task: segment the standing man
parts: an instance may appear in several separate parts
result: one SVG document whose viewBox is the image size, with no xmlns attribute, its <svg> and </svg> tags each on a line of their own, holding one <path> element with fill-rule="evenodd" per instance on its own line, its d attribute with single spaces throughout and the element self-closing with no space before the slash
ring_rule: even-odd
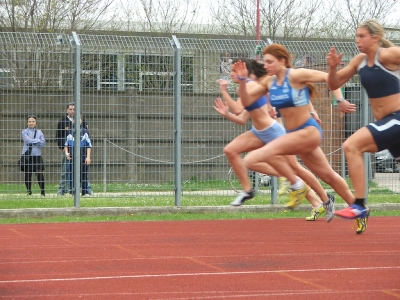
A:
<svg viewBox="0 0 400 300">
<path fill-rule="evenodd" d="M 60 181 L 59 190 L 57 191 L 57 195 L 63 195 L 68 193 L 69 189 L 67 179 L 67 174 L 66 165 L 67 161 L 64 149 L 67 136 L 67 131 L 73 128 L 75 109 L 74 101 L 67 105 L 66 113 L 68 114 L 59 120 L 56 133 L 57 146 L 61 151 L 62 156 L 61 161 L 61 177 Z M 87 193 L 90 195 L 94 194 L 90 186 L 88 179 L 87 180 Z M 82 123 L 83 128 L 89 129 L 84 119 Z"/>
<path fill-rule="evenodd" d="M 231 69 L 230 69 L 232 62 L 232 60 L 230 56 L 230 53 L 226 53 L 222 58 L 221 56 L 220 69 L 221 79 L 223 79 L 229 82 L 230 80 L 230 75 Z"/>
</svg>

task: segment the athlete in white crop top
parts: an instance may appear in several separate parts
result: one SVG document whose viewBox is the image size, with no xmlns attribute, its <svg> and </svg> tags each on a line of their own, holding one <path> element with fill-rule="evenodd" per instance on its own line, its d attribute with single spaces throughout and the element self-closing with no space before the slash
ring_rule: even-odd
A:
<svg viewBox="0 0 400 300">
<path fill-rule="evenodd" d="M 350 176 L 355 192 L 355 197 L 348 208 L 337 212 L 338 216 L 351 219 L 355 218 L 359 226 L 360 234 L 366 227 L 366 219 L 370 213 L 365 205 L 366 192 L 365 181 L 365 173 L 363 159 L 363 152 L 376 152 L 385 149 L 389 150 L 398 163 L 400 163 L 400 139 L 395 137 L 400 136 L 400 98 L 398 74 L 400 67 L 400 49 L 384 38 L 384 28 L 375 20 L 368 20 L 361 23 L 357 28 L 355 41 L 360 52 L 344 68 L 338 71 L 336 69 L 342 58 L 342 54 L 337 54 L 333 46 L 327 57 L 329 68 L 328 84 L 331 89 L 337 88 L 343 85 L 359 72 L 363 84 L 375 86 L 373 90 L 366 86 L 373 114 L 377 121 L 359 129 L 344 142 L 343 147 L 347 160 Z M 347 103 L 345 102 L 339 104 L 339 108 Z"/>
<path fill-rule="evenodd" d="M 333 170 L 320 146 L 322 137 L 319 125 L 311 118 L 309 106 L 304 102 L 297 106 L 283 107 L 279 109 L 286 124 L 287 134 L 274 140 L 263 147 L 248 154 L 245 158 L 246 167 L 253 170 L 261 162 L 267 162 L 290 181 L 293 193 L 300 193 L 304 183 L 296 176 L 292 167 L 285 159 L 285 155 L 298 155 L 308 168 L 336 191 L 346 202 L 352 202 L 353 196 L 345 180 Z M 264 66 L 269 76 L 264 77 L 260 83 L 248 89 L 242 80 L 239 89 L 241 99 L 244 105 L 249 105 L 261 95 L 269 91 L 272 99 L 274 91 L 271 87 L 275 80 L 277 86 L 282 88 L 286 79 L 289 83 L 291 88 L 297 90 L 307 89 L 312 99 L 315 91 L 309 82 L 327 82 L 328 73 L 307 69 L 291 69 L 287 73 L 287 69 L 292 67 L 290 61 L 290 54 L 284 46 L 277 44 L 271 44 L 264 48 L 263 52 Z M 318 185 L 310 186 L 318 195 L 324 203 L 327 221 L 331 221 L 334 215 L 334 206 L 332 201 L 318 181 Z M 240 76 L 246 72 L 245 65 L 239 62 L 233 65 L 233 69 Z M 355 112 L 355 105 L 348 104 L 344 110 L 346 112 Z M 342 98 L 341 89 L 336 89 L 334 93 L 337 99 Z"/>
</svg>

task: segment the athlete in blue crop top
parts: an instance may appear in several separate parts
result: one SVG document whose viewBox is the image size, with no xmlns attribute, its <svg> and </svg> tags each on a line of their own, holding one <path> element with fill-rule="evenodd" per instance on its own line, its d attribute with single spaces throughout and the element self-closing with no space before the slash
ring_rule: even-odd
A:
<svg viewBox="0 0 400 300">
<path fill-rule="evenodd" d="M 327 57 L 329 68 L 328 84 L 331 89 L 340 87 L 353 77 L 358 71 L 363 86 L 367 92 L 374 117 L 377 121 L 359 129 L 344 142 L 343 147 L 347 160 L 350 176 L 355 192 L 355 197 L 348 208 L 337 212 L 338 216 L 356 220 L 359 226 L 357 233 L 363 232 L 367 226 L 366 219 L 370 213 L 365 205 L 366 191 L 363 152 L 376 152 L 387 148 L 399 164 L 400 162 L 400 118 L 400 84 L 399 80 L 400 60 L 400 48 L 395 46 L 391 42 L 384 38 L 384 28 L 375 20 L 366 20 L 359 25 L 356 32 L 356 44 L 361 53 L 357 55 L 342 69 L 337 72 L 336 68 L 341 60 L 343 54 L 336 53 L 336 49 L 332 47 Z M 345 105 L 347 100 L 337 106 Z"/>
<path fill-rule="evenodd" d="M 259 148 L 265 144 L 285 134 L 284 128 L 270 116 L 269 111 L 265 95 L 262 95 L 255 101 L 256 105 L 250 105 L 238 115 L 230 113 L 227 103 L 233 102 L 227 90 L 227 81 L 218 81 L 221 93 L 226 101 L 225 104 L 219 97 L 215 101 L 215 110 L 224 117 L 233 122 L 243 125 L 251 118 L 253 122 L 252 128 L 248 131 L 241 134 L 224 147 L 224 152 L 235 173 L 242 185 L 243 190 L 230 205 L 237 206 L 242 204 L 247 200 L 253 198 L 254 194 L 250 180 L 249 181 L 247 170 L 241 157 L 241 154 Z M 287 158 L 294 167 L 297 173 L 308 182 L 318 181 L 313 174 L 300 165 L 294 156 Z M 252 170 L 275 176 L 280 176 L 276 171 L 265 163 Z M 322 204 L 313 191 L 308 188 L 306 189 L 307 199 L 315 208 Z M 232 81 L 238 82 L 236 74 L 232 71 L 231 73 Z M 252 68 L 251 60 L 244 59 L 249 69 Z M 250 80 L 246 80 L 246 85 L 252 85 L 256 83 Z"/>
<path fill-rule="evenodd" d="M 277 77 L 273 81 L 271 86 L 269 90 L 270 96 L 270 101 L 271 105 L 279 109 L 290 107 L 305 106 L 309 106 L 310 101 L 310 97 L 308 87 L 304 87 L 300 89 L 293 88 L 290 83 L 288 78 L 288 74 L 291 69 L 287 67 L 283 83 L 280 85 L 277 84 Z M 295 128 L 286 131 L 291 132 L 310 126 L 314 126 L 320 131 L 322 139 L 322 130 L 320 126 L 316 120 L 310 115 L 309 119 L 306 122 L 299 126 Z"/>
<path fill-rule="evenodd" d="M 239 94 L 244 105 L 248 106 L 266 92 L 270 92 L 271 105 L 278 108 L 285 122 L 287 134 L 276 139 L 259 149 L 253 151 L 245 157 L 246 166 L 250 169 L 263 161 L 270 165 L 289 180 L 293 193 L 301 192 L 305 184 L 296 174 L 291 165 L 287 164 L 282 157 L 286 155 L 298 155 L 308 168 L 336 191 L 344 200 L 349 202 L 353 201 L 353 196 L 345 180 L 333 170 L 320 146 L 321 140 L 321 131 L 317 122 L 311 117 L 309 103 L 310 99 L 315 98 L 316 88 L 309 82 L 327 82 L 328 73 L 309 69 L 292 69 L 290 61 L 292 57 L 283 45 L 271 44 L 264 48 L 263 53 L 264 66 L 269 76 L 264 77 L 259 83 L 249 87 L 240 80 Z M 325 192 L 320 183 L 315 186 L 309 185 L 318 195 L 324 203 L 327 221 L 332 221 L 334 214 L 333 197 Z M 236 73 L 240 76 L 246 72 L 245 65 L 239 62 L 232 66 Z M 337 89 L 333 92 L 336 98 L 342 98 L 341 90 Z M 301 199 L 296 196 L 290 199 L 297 205 L 301 203 Z M 350 104 L 345 107 L 349 112 L 354 111 L 355 106 Z"/>
<path fill-rule="evenodd" d="M 249 112 L 259 108 L 265 105 L 267 105 L 267 100 L 266 95 L 263 95 L 254 102 L 251 105 L 243 107 L 246 109 L 244 110 L 247 110 Z M 254 80 L 248 79 L 247 78 L 247 82 L 250 82 Z"/>
</svg>

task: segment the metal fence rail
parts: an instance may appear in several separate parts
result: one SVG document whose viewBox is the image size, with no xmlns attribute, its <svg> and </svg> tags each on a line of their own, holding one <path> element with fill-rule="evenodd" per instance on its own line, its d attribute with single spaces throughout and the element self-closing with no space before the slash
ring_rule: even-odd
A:
<svg viewBox="0 0 400 300">
<path fill-rule="evenodd" d="M 43 131 L 46 141 L 46 145 L 43 149 L 42 154 L 45 160 L 45 179 L 46 183 L 59 181 L 60 167 L 59 152 L 54 143 L 55 131 L 58 119 L 65 110 L 66 103 L 74 101 L 72 76 L 64 76 L 66 70 L 73 70 L 73 49 L 69 36 L 64 34 L 8 33 L 0 33 L 0 88 L 1 140 L 1 172 L 0 176 L 1 188 L 0 192 L 6 196 L 10 193 L 25 194 L 24 175 L 18 168 L 16 163 L 20 156 L 22 147 L 21 130 L 27 127 L 26 116 L 31 115 L 37 115 L 37 128 Z M 35 175 L 33 176 L 33 186 L 37 187 Z M 48 190 L 48 194 L 55 192 Z"/>
<path fill-rule="evenodd" d="M 236 136 L 248 129 L 249 125 L 238 126 L 219 116 L 213 108 L 214 99 L 220 96 L 216 79 L 229 77 L 229 66 L 232 59 L 242 57 L 261 58 L 260 50 L 272 41 L 221 39 L 177 38 L 77 34 L 73 37 L 64 34 L 0 33 L 0 57 L 1 139 L 0 194 L 10 197 L 25 195 L 24 174 L 15 166 L 22 149 L 21 132 L 26 126 L 26 115 L 33 114 L 37 116 L 37 127 L 42 130 L 46 138 L 46 145 L 41 153 L 45 162 L 46 194 L 55 197 L 60 179 L 62 153 L 57 147 L 55 137 L 58 120 L 66 115 L 66 105 L 74 101 L 88 126 L 93 146 L 92 163 L 89 168 L 89 181 L 95 196 L 122 197 L 165 195 L 175 196 L 177 190 L 183 201 L 196 195 L 235 195 L 228 181 L 229 166 L 223 154 L 223 147 Z M 363 93 L 357 77 L 343 87 L 345 97 L 358 105 L 357 113 L 340 118 L 335 102 L 326 84 L 317 84 L 320 96 L 314 104 L 323 122 L 324 137 L 322 148 L 334 169 L 343 176 L 347 177 L 347 167 L 341 148 L 343 141 L 356 130 L 373 119 L 371 113 L 363 98 Z M 327 71 L 325 57 L 331 45 L 327 42 L 311 41 L 273 41 L 285 45 L 293 55 L 293 66 Z M 398 174 L 389 173 L 387 181 L 384 174 L 376 172 L 375 155 L 366 155 L 371 187 L 382 193 L 399 192 L 397 188 Z M 354 43 L 335 43 L 340 52 L 344 52 L 344 64 L 358 52 Z M 73 62 L 77 53 L 74 39 L 78 39 L 80 44 L 79 65 Z M 74 75 L 79 75 L 79 98 L 74 92 Z M 228 88 L 235 99 L 236 87 L 232 82 Z M 379 174 L 379 186 L 372 182 L 377 178 Z M 264 203 L 271 202 L 267 196 Z M 37 181 L 32 178 L 34 187 Z"/>
</svg>

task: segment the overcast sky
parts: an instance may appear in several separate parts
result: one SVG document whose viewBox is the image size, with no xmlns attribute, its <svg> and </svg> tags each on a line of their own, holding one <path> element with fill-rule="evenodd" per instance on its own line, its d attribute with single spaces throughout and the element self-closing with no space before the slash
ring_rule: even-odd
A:
<svg viewBox="0 0 400 300">
<path fill-rule="evenodd" d="M 215 0 L 175 0 L 180 1 L 192 3 L 197 3 L 196 11 L 198 15 L 195 23 L 200 24 L 210 24 L 210 14 L 209 3 L 212 3 L 214 5 L 220 5 L 224 2 L 221 2 L 216 3 Z M 396 2 L 387 20 L 398 20 L 400 15 L 400 0 L 386 0 Z M 132 3 L 131 0 L 116 0 L 113 5 L 118 12 L 118 7 L 122 5 L 121 3 L 127 2 L 125 3 Z M 323 0 L 326 4 L 332 3 L 332 0 Z M 364 5 L 368 5 L 369 0 L 364 0 Z M 194 10 L 194 6 L 192 10 L 189 7 L 189 11 Z M 254 17 L 256 16 L 256 12 L 254 12 Z M 263 1 L 264 0 L 260 0 L 262 4 Z M 182 9 L 184 6 L 182 4 Z M 262 19 L 262 14 L 261 17 Z"/>
</svg>

